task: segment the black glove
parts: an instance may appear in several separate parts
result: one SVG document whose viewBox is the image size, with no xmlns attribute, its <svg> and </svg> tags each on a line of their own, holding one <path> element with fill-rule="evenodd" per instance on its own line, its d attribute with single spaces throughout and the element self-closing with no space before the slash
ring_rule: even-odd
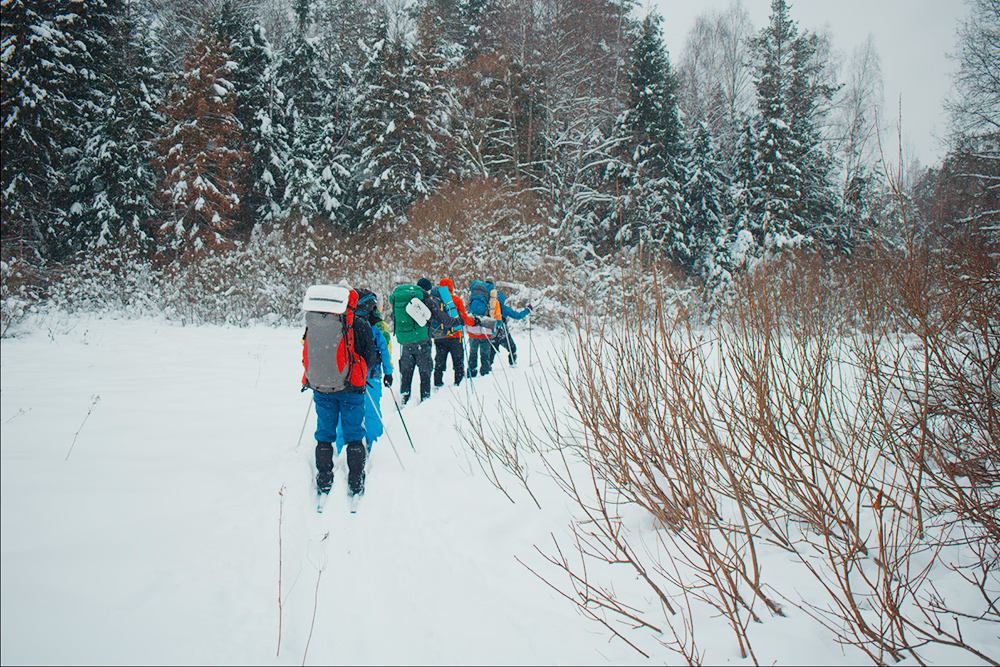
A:
<svg viewBox="0 0 1000 667">
<path fill-rule="evenodd" d="M 529 313 L 533 311 L 533 306 L 530 304 L 529 304 L 526 306 L 529 312 Z"/>
<path fill-rule="evenodd" d="M 383 377 L 383 383 L 385 387 L 390 388 L 391 388 L 393 379 L 393 376 L 390 374 L 385 374 Z"/>
<path fill-rule="evenodd" d="M 481 324 L 481 319 L 477 316 L 475 316 L 473 317 L 475 325 L 478 326 Z"/>
</svg>

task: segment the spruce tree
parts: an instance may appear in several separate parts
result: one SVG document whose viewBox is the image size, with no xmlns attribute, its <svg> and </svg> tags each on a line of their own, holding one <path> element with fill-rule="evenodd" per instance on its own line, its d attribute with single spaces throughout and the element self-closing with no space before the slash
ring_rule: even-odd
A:
<svg viewBox="0 0 1000 667">
<path fill-rule="evenodd" d="M 825 151 L 817 124 L 820 102 L 830 100 L 837 88 L 820 82 L 821 67 L 817 60 L 819 39 L 815 34 L 805 33 L 792 42 L 791 75 L 787 93 L 789 122 L 795 149 L 793 160 L 801 172 L 803 195 L 799 200 L 799 214 L 807 223 L 808 228 L 813 235 L 829 243 L 837 239 L 837 243 L 842 245 L 846 240 L 841 230 L 835 231 L 837 212 L 836 196 L 830 176 L 834 158 Z"/>
<path fill-rule="evenodd" d="M 283 209 L 300 223 L 311 226 L 314 220 L 339 222 L 345 183 L 350 174 L 347 165 L 347 156 L 342 147 L 345 140 L 346 124 L 335 86 L 324 69 L 317 39 L 309 36 L 311 25 L 309 2 L 298 0 L 296 7 L 298 26 L 288 54 L 279 68 L 278 84 L 284 100 L 283 114 L 290 149 L 286 169 L 286 186 L 283 198 Z"/>
<path fill-rule="evenodd" d="M 754 181 L 747 183 L 749 198 L 748 220 L 756 245 L 765 250 L 796 243 L 808 233 L 808 223 L 802 216 L 801 200 L 804 195 L 803 171 L 794 159 L 800 154 L 800 148 L 793 134 L 787 102 L 792 70 L 793 45 L 798 35 L 796 26 L 789 16 L 785 0 L 773 0 L 770 24 L 754 42 L 762 60 L 756 82 L 759 114 L 753 138 Z"/>
<path fill-rule="evenodd" d="M 152 228 L 157 211 L 153 198 L 156 188 L 156 178 L 152 166 L 152 141 L 163 120 L 156 110 L 160 105 L 160 77 L 154 68 L 146 36 L 146 26 L 129 3 L 107 0 L 107 14 L 99 26 L 106 39 L 95 65 L 91 95 L 93 112 L 89 120 L 84 150 L 75 170 L 75 203 L 71 211 L 70 221 L 84 248 L 109 250 L 121 256 L 121 262 L 128 264 L 133 257 L 151 252 L 153 239 Z M 100 18 L 97 13 L 90 13 L 90 20 Z"/>
<path fill-rule="evenodd" d="M 430 115 L 432 109 L 431 88 L 417 77 L 418 69 L 406 44 L 400 39 L 389 41 L 386 37 L 387 31 L 384 25 L 379 28 L 376 41 L 368 47 L 368 58 L 359 78 L 358 101 L 352 133 L 359 161 L 356 178 L 358 184 L 357 225 L 363 225 L 381 222 L 394 223 L 401 221 L 410 205 L 419 198 L 427 196 L 441 175 L 436 169 L 442 162 L 438 144 L 431 132 Z"/>
<path fill-rule="evenodd" d="M 611 173 L 625 186 L 627 192 L 619 211 L 620 229 L 618 239 L 623 242 L 642 242 L 682 265 L 690 265 L 691 252 L 685 232 L 686 209 L 682 188 L 685 178 L 683 162 L 686 151 L 676 99 L 677 84 L 671 71 L 660 28 L 660 17 L 651 13 L 644 20 L 629 51 L 629 94 L 627 108 L 618 121 L 618 134 L 623 138 L 619 149 L 620 163 Z"/>
<path fill-rule="evenodd" d="M 251 23 L 251 18 L 232 0 L 225 0 L 215 23 L 216 30 L 222 40 L 230 45 L 230 51 L 237 65 L 230 78 L 234 86 L 235 98 L 233 113 L 242 131 L 242 144 L 247 148 L 247 161 L 242 167 L 240 177 L 243 194 L 238 215 L 238 231 L 245 234 L 259 224 L 270 228 L 282 215 L 281 204 L 285 189 L 285 163 L 289 151 L 286 134 L 281 115 L 281 97 L 276 84 L 277 58 L 259 23 Z"/>
<path fill-rule="evenodd" d="M 822 151 L 819 134 L 816 128 L 817 103 L 821 96 L 829 97 L 833 91 L 819 82 L 819 67 L 815 59 L 818 40 L 812 33 L 800 34 L 797 25 L 790 17 L 786 0 L 773 0 L 770 23 L 753 42 L 760 64 L 756 81 L 758 116 L 752 130 L 753 175 L 750 180 L 744 168 L 742 185 L 747 195 L 743 218 L 759 253 L 798 245 L 826 236 L 836 214 L 830 177 L 831 159 Z"/>
<path fill-rule="evenodd" d="M 82 246 L 68 222 L 73 203 L 73 170 L 86 137 L 85 126 L 92 113 L 89 101 L 90 79 L 94 70 L 90 48 L 98 48 L 85 20 L 90 8 L 85 0 L 42 2 L 38 0 L 4 0 L 2 7 L 2 61 L 3 81 L 0 102 L 2 121 L 2 171 L 0 194 L 2 198 L 4 251 L 61 259 Z"/>
<path fill-rule="evenodd" d="M 317 10 L 316 26 L 321 44 L 321 51 L 331 76 L 337 85 L 349 85 L 365 62 L 362 44 L 371 42 L 378 20 L 378 9 L 371 0 L 320 0 Z"/>
<path fill-rule="evenodd" d="M 725 251 L 728 217 L 730 213 L 729 190 L 722 163 L 716 158 L 711 135 L 705 123 L 699 123 L 694 132 L 687 167 L 687 180 L 684 187 L 684 197 L 687 207 L 686 243 L 690 249 L 690 271 L 707 281 L 713 279 L 721 269 L 720 255 Z"/>
<path fill-rule="evenodd" d="M 242 196 L 240 171 L 246 160 L 246 152 L 242 144 L 242 129 L 234 114 L 236 95 L 232 81 L 232 56 L 211 26 L 205 23 L 192 43 L 182 71 L 169 95 L 163 110 L 166 121 L 162 134 L 154 143 L 162 179 L 160 191 L 166 210 L 165 219 L 159 229 L 161 243 L 180 257 L 190 257 L 230 246 Z"/>
</svg>

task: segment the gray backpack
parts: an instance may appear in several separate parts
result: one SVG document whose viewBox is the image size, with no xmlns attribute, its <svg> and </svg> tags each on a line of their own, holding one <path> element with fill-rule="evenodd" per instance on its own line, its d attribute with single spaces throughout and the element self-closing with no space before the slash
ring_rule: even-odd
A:
<svg viewBox="0 0 1000 667">
<path fill-rule="evenodd" d="M 367 375 L 366 363 L 354 349 L 353 316 L 357 298 L 356 292 L 340 285 L 315 285 L 308 289 L 303 304 L 305 312 L 306 331 L 303 340 L 304 344 L 303 361 L 305 368 L 302 385 L 324 394 L 346 391 L 364 391 Z"/>
</svg>

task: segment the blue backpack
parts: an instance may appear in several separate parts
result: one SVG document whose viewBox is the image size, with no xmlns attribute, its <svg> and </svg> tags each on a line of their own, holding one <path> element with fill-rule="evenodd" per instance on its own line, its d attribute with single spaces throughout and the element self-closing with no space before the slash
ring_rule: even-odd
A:
<svg viewBox="0 0 1000 667">
<path fill-rule="evenodd" d="M 483 281 L 472 281 L 470 288 L 470 298 L 467 308 L 467 312 L 471 315 L 482 317 L 487 316 L 489 309 L 490 294 L 493 288 L 493 284 Z"/>
</svg>

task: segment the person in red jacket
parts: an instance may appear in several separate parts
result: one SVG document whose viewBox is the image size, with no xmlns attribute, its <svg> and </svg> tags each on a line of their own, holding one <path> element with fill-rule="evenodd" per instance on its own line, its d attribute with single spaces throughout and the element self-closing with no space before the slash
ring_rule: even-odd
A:
<svg viewBox="0 0 1000 667">
<path fill-rule="evenodd" d="M 434 387 L 443 387 L 443 377 L 447 364 L 449 355 L 451 356 L 454 375 L 454 384 L 458 387 L 465 375 L 465 364 L 463 338 L 464 332 L 462 326 L 452 328 L 445 336 L 435 339 Z M 468 326 L 474 326 L 477 322 L 476 318 L 468 315 L 463 301 L 455 293 L 453 281 L 447 277 L 440 280 L 440 287 L 446 288 L 461 320 Z"/>
</svg>

